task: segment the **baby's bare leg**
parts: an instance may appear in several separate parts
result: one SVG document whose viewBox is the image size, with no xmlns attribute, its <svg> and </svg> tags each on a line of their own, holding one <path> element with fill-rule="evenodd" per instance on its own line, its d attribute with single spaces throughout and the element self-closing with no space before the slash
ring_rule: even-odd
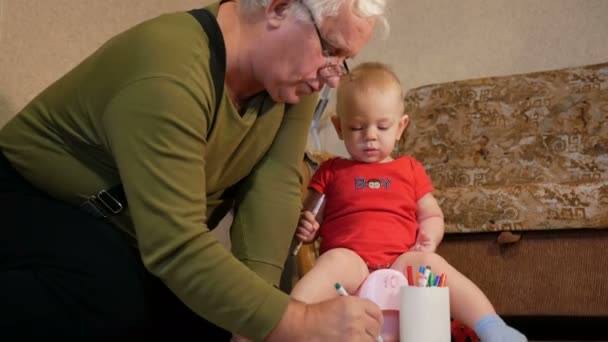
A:
<svg viewBox="0 0 608 342">
<path fill-rule="evenodd" d="M 415 272 L 419 266 L 430 266 L 434 274 L 439 274 L 443 273 L 447 275 L 446 284 L 449 288 L 450 294 L 450 306 L 452 317 L 462 322 L 470 327 L 474 327 L 475 323 L 481 318 L 490 314 L 495 314 L 495 309 L 482 291 L 471 281 L 450 265 L 440 256 L 434 253 L 424 252 L 407 252 L 399 257 L 395 262 L 391 268 L 398 270 L 403 272 L 407 265 L 412 266 Z"/>
<path fill-rule="evenodd" d="M 354 252 L 348 249 L 340 248 L 336 248 L 328 251 L 322 254 L 317 260 L 313 268 L 301 279 L 297 283 L 291 293 L 292 298 L 308 303 L 314 303 L 323 301 L 337 296 L 338 295 L 334 286 L 336 282 L 341 283 L 350 294 L 356 291 L 369 273 L 368 269 L 364 261 Z"/>
</svg>

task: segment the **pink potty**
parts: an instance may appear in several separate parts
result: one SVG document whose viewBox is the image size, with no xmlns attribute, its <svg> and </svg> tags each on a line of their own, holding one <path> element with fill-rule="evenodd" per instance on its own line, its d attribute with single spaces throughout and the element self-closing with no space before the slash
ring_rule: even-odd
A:
<svg viewBox="0 0 608 342">
<path fill-rule="evenodd" d="M 381 334 L 385 342 L 399 340 L 399 314 L 400 290 L 402 286 L 408 285 L 407 279 L 401 272 L 391 269 L 380 269 L 370 273 L 355 295 L 371 300 L 377 304 L 383 311 L 383 325 L 381 329 Z"/>
</svg>

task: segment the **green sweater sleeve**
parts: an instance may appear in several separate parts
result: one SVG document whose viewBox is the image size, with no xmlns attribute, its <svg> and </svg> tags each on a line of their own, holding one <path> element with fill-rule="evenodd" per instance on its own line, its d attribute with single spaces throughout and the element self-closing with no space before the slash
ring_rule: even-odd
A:
<svg viewBox="0 0 608 342">
<path fill-rule="evenodd" d="M 234 255 L 265 279 L 274 284 L 278 284 L 291 241 L 295 231 L 301 208 L 301 198 L 300 187 L 302 178 L 300 169 L 316 100 L 316 96 L 310 96 L 290 108 L 284 117 L 278 132 L 269 150 L 240 187 L 231 234 L 232 247 Z"/>
<path fill-rule="evenodd" d="M 206 134 L 212 112 L 211 99 L 206 103 L 192 96 L 186 86 L 168 78 L 150 78 L 125 87 L 114 97 L 105 110 L 102 123 L 107 136 L 107 147 L 114 156 L 126 194 L 143 262 L 150 272 L 157 276 L 191 309 L 206 319 L 228 330 L 259 340 L 263 339 L 279 321 L 289 301 L 289 297 L 258 276 L 235 258 L 219 243 L 206 226 L 206 187 L 205 174 Z M 276 146 L 270 155 L 283 156 L 288 146 Z M 287 129 L 281 133 L 280 142 L 285 139 L 284 134 L 293 132 Z M 287 120 L 286 128 L 300 120 Z M 290 189 L 289 198 L 294 201 L 296 193 Z M 271 165 L 280 161 L 269 160 L 262 165 Z M 280 234 L 284 243 L 288 234 Z M 246 208 L 252 206 L 247 199 Z M 252 220 L 251 224 L 264 223 Z M 294 215 L 294 210 L 290 209 L 289 215 Z M 289 169 L 295 164 L 290 160 Z M 264 249 L 259 246 L 252 250 Z"/>
</svg>

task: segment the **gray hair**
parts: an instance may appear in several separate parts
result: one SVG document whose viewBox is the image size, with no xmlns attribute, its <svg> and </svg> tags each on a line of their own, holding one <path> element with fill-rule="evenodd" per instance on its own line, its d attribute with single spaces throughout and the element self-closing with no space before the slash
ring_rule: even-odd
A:
<svg viewBox="0 0 608 342">
<path fill-rule="evenodd" d="M 304 3 L 311 11 L 316 22 L 321 25 L 324 17 L 337 16 L 340 8 L 347 0 L 301 0 L 293 2 L 300 4 L 289 8 L 299 20 L 305 21 L 309 20 L 309 15 L 302 3 Z M 363 18 L 372 17 L 381 23 L 386 34 L 389 30 L 389 25 L 385 15 L 385 12 L 387 0 L 352 0 L 354 3 L 354 7 L 357 14 Z M 256 9 L 265 8 L 268 4 L 270 0 L 240 0 L 242 10 L 248 11 Z"/>
</svg>

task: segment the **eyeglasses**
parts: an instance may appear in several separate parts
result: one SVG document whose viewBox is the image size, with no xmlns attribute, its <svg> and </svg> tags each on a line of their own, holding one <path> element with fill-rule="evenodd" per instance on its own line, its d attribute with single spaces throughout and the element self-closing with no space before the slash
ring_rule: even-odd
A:
<svg viewBox="0 0 608 342">
<path fill-rule="evenodd" d="M 327 78 L 332 77 L 340 77 L 349 74 L 349 69 L 345 59 L 342 64 L 338 64 L 332 63 L 331 58 L 332 57 L 327 46 L 329 45 L 324 39 L 321 34 L 320 30 L 317 24 L 312 12 L 308 6 L 304 2 L 300 1 L 302 5 L 307 11 L 309 15 L 318 37 L 321 47 L 323 55 L 327 58 L 327 64 L 318 71 L 320 75 Z"/>
</svg>

